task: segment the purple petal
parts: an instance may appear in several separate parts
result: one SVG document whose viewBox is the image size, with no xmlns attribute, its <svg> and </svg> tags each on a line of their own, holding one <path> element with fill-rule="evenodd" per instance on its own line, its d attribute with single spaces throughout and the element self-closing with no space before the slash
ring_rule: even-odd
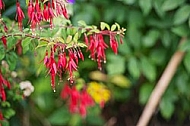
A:
<svg viewBox="0 0 190 126">
<path fill-rule="evenodd" d="M 76 1 L 74 0 L 67 0 L 68 3 L 72 3 L 72 4 Z"/>
</svg>

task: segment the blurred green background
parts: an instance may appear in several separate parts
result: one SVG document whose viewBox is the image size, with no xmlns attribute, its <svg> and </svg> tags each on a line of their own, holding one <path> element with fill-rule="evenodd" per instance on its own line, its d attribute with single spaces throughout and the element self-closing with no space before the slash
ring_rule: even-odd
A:
<svg viewBox="0 0 190 126">
<path fill-rule="evenodd" d="M 102 73 L 97 72 L 97 64 L 87 58 L 89 54 L 85 54 L 85 62 L 80 62 L 79 69 L 79 76 L 84 79 L 87 83 L 93 81 L 101 82 L 108 87 L 111 92 L 111 100 L 101 109 L 97 104 L 95 107 L 89 108 L 87 116 L 84 120 L 77 114 L 71 115 L 68 110 L 66 102 L 60 99 L 60 93 L 62 85 L 57 86 L 57 90 L 54 94 L 50 85 L 50 79 L 46 75 L 45 69 L 39 75 L 38 72 L 41 64 L 39 62 L 45 53 L 36 52 L 37 56 L 32 52 L 28 52 L 20 57 L 17 67 L 17 71 L 20 78 L 24 80 L 30 80 L 34 86 L 35 90 L 30 97 L 18 103 L 12 103 L 12 107 L 16 110 L 15 116 L 11 117 L 9 121 L 11 126 L 70 126 L 134 126 L 137 122 L 142 111 L 154 87 L 165 68 L 173 53 L 177 50 L 186 51 L 186 54 L 162 99 L 149 124 L 150 125 L 185 126 L 190 125 L 190 75 L 190 42 L 189 40 L 190 32 L 189 28 L 190 24 L 190 4 L 189 0 L 77 0 L 73 6 L 73 14 L 71 18 L 73 24 L 77 24 L 78 20 L 84 20 L 89 26 L 93 24 L 99 26 L 101 21 L 106 22 L 111 25 L 116 22 L 126 29 L 126 34 L 124 38 L 124 43 L 119 45 L 119 54 L 115 56 L 111 50 L 106 51 L 107 59 L 107 63 L 103 65 Z M 7 16 L 14 20 L 15 8 L 15 1 L 11 1 L 5 0 L 6 8 L 3 13 L 3 16 Z M 183 38 L 187 38 L 186 42 L 179 47 L 179 41 Z M 19 0 L 23 2 L 21 7 L 26 8 L 23 0 Z M 104 77 L 101 76 L 106 76 L 106 80 Z"/>
</svg>

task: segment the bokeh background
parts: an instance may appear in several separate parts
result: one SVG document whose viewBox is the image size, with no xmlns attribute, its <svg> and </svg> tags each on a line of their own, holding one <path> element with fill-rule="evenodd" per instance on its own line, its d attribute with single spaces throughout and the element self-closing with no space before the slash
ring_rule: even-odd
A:
<svg viewBox="0 0 190 126">
<path fill-rule="evenodd" d="M 116 22 L 126 29 L 126 34 L 124 38 L 123 43 L 119 45 L 119 54 L 115 56 L 111 50 L 106 51 L 107 59 L 107 63 L 103 65 L 103 70 L 98 72 L 97 64 L 92 61 L 88 58 L 89 54 L 85 54 L 85 61 L 80 62 L 79 68 L 77 76 L 87 83 L 95 82 L 100 85 L 104 85 L 111 93 L 109 100 L 102 109 L 98 104 L 88 109 L 87 118 L 82 118 L 77 114 L 70 114 L 68 109 L 67 102 L 60 98 L 60 93 L 62 89 L 62 84 L 58 85 L 55 93 L 51 90 L 50 81 L 45 70 L 41 65 L 40 61 L 44 55 L 44 50 L 39 50 L 35 52 L 30 51 L 20 56 L 17 65 L 16 72 L 21 80 L 29 80 L 34 85 L 34 91 L 30 96 L 19 102 L 12 102 L 11 105 L 16 111 L 14 116 L 9 119 L 10 126 L 85 126 L 135 126 L 151 93 L 170 59 L 176 50 L 186 51 L 185 57 L 177 70 L 169 86 L 161 100 L 149 124 L 151 126 L 185 126 L 190 125 L 190 64 L 190 42 L 189 40 L 190 32 L 189 28 L 190 24 L 190 4 L 189 0 L 78 0 L 69 8 L 72 13 L 71 20 L 75 26 L 79 20 L 84 20 L 89 26 L 93 24 L 99 26 L 101 22 L 106 22 L 111 25 Z M 14 20 L 15 16 L 15 1 L 4 0 L 6 5 L 3 16 Z M 25 0 L 20 0 L 22 7 L 26 9 Z M 179 46 L 180 39 L 187 39 L 185 43 Z M 10 111 L 9 115 L 14 110 Z"/>
</svg>

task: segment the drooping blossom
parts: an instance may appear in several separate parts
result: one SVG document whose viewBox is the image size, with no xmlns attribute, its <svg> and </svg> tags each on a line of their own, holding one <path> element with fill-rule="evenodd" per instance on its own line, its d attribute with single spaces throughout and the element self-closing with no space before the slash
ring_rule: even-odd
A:
<svg viewBox="0 0 190 126">
<path fill-rule="evenodd" d="M 20 6 L 20 4 L 17 0 L 16 5 L 16 20 L 18 21 L 18 25 L 19 27 L 21 31 L 22 29 L 22 22 L 25 17 L 23 12 Z"/>
<path fill-rule="evenodd" d="M 70 48 L 69 53 L 69 59 L 67 67 L 68 73 L 69 71 L 69 79 L 72 84 L 74 82 L 74 78 L 73 73 L 74 71 L 78 71 L 77 70 L 78 65 L 77 67 L 78 63 L 78 58 L 72 50 Z"/>
<path fill-rule="evenodd" d="M 4 7 L 4 3 L 3 0 L 0 0 L 0 14 L 1 16 L 1 11 Z"/>
<path fill-rule="evenodd" d="M 76 86 L 69 87 L 68 84 L 69 83 L 66 83 L 63 88 L 61 92 L 61 98 L 64 99 L 68 99 L 69 109 L 71 113 L 78 113 L 83 117 L 85 117 L 87 113 L 87 108 L 94 105 L 94 102 L 90 95 L 88 94 L 85 88 L 81 91 L 77 90 Z"/>
<path fill-rule="evenodd" d="M 106 60 L 105 49 L 109 47 L 108 46 L 105 42 L 102 34 L 98 34 L 98 33 L 94 35 L 91 35 L 89 39 L 90 39 L 88 49 L 90 52 L 90 58 L 92 58 L 92 59 L 97 61 L 98 65 L 98 68 L 101 70 L 102 69 L 101 64 L 102 62 L 106 62 Z"/>
<path fill-rule="evenodd" d="M 7 41 L 6 36 L 2 36 L 1 38 L 1 42 L 2 41 L 5 48 L 7 48 Z"/>
<path fill-rule="evenodd" d="M 115 38 L 116 37 L 110 34 L 110 46 L 115 54 L 119 53 L 118 52 L 118 43 Z"/>
<path fill-rule="evenodd" d="M 6 101 L 6 95 L 4 87 L 5 85 L 9 90 L 11 87 L 10 82 L 5 79 L 4 78 L 2 75 L 1 70 L 0 73 L 0 96 L 2 100 L 2 101 Z"/>
</svg>

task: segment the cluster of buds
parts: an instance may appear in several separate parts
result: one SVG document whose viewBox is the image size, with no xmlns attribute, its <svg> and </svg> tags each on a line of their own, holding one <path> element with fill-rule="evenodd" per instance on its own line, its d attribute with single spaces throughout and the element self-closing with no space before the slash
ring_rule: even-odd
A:
<svg viewBox="0 0 190 126">
<path fill-rule="evenodd" d="M 83 56 L 82 52 L 79 47 L 74 47 L 67 49 L 66 50 L 66 45 L 62 43 L 57 43 L 52 47 L 50 51 L 50 56 L 48 50 L 46 50 L 46 53 L 44 59 L 44 64 L 48 70 L 48 74 L 50 74 L 51 78 L 51 85 L 53 90 L 55 91 L 55 81 L 56 75 L 58 75 L 61 81 L 62 79 L 62 74 L 66 72 L 70 73 L 69 74 L 69 78 L 68 79 L 72 85 L 74 82 L 74 77 L 73 72 L 76 71 L 77 71 L 79 59 L 80 59 L 84 60 L 84 56 Z M 55 56 L 56 51 L 59 59 L 56 61 Z M 67 57 L 68 55 L 68 59 Z"/>
<path fill-rule="evenodd" d="M 81 113 L 79 114 L 83 117 L 85 117 L 87 113 L 86 110 L 89 107 L 94 105 L 94 102 L 90 95 L 87 93 L 86 89 L 82 89 L 82 91 L 78 91 L 75 86 L 69 87 L 68 84 L 65 84 L 63 88 L 61 94 L 61 98 L 63 99 L 67 99 L 68 97 L 69 101 L 68 103 L 69 105 L 69 109 L 71 113 Z"/>
<path fill-rule="evenodd" d="M 29 0 L 28 5 L 27 11 L 27 15 L 29 19 L 28 24 L 29 22 L 30 26 L 33 30 L 38 26 L 40 26 L 40 24 L 43 20 L 44 21 L 50 22 L 50 27 L 54 26 L 53 25 L 53 18 L 59 16 L 64 16 L 67 20 L 69 17 L 66 7 L 66 3 L 74 3 L 74 0 L 39 0 Z M 16 20 L 18 21 L 18 25 L 21 31 L 22 29 L 22 23 L 25 16 L 18 0 L 16 2 Z M 0 18 L 1 16 L 1 11 L 4 7 L 4 5 L 3 0 L 0 0 Z"/>
<path fill-rule="evenodd" d="M 5 79 L 2 74 L 0 70 L 0 96 L 2 100 L 2 101 L 6 101 L 6 96 L 5 89 L 5 85 L 9 90 L 11 87 L 10 82 Z"/>
</svg>

